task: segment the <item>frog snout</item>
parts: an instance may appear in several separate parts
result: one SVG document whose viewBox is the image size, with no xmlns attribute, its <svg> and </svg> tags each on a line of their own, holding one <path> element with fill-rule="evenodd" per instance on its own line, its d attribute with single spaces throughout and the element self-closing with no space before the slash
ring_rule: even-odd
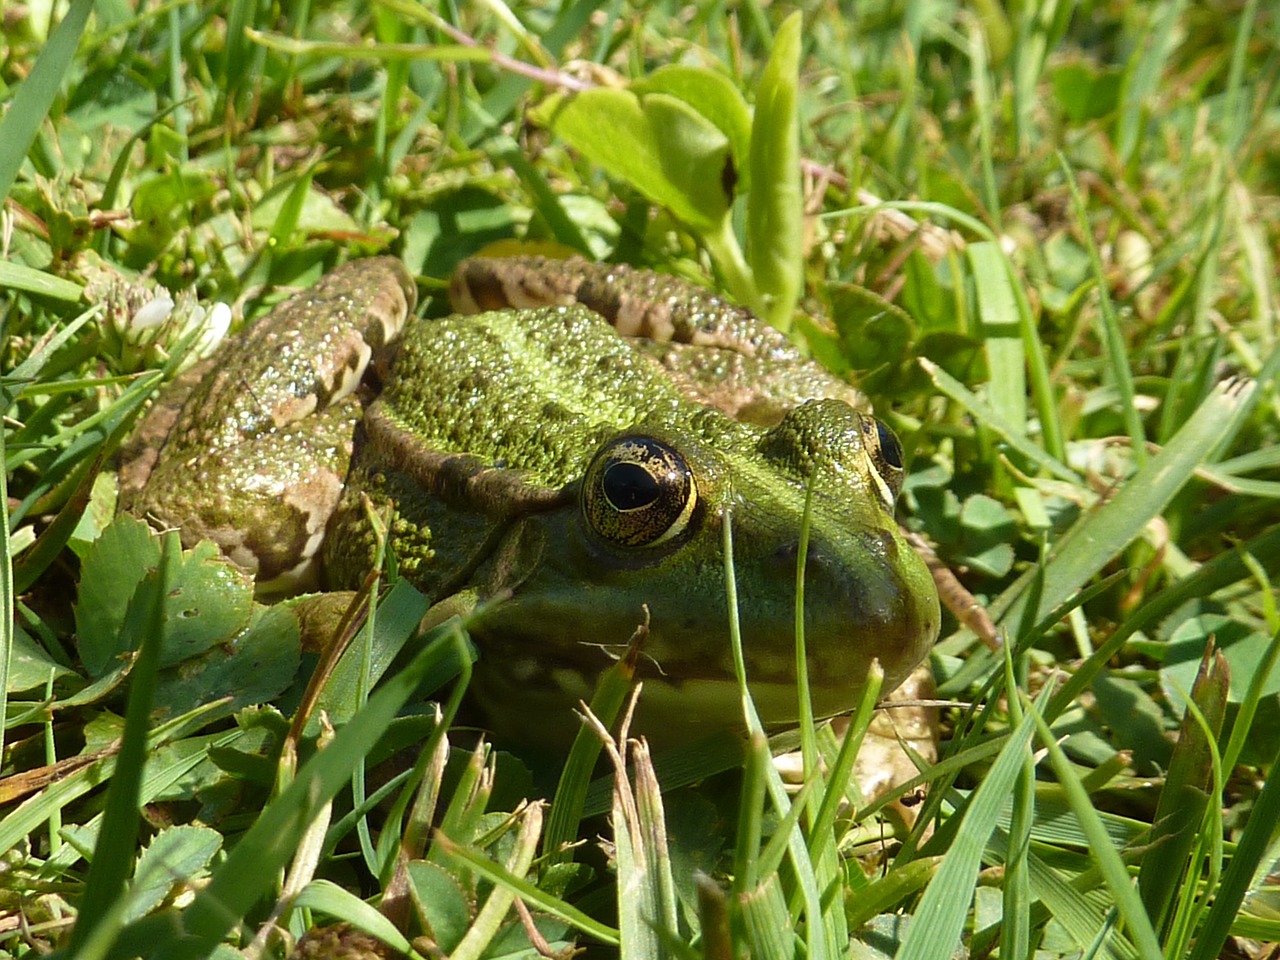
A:
<svg viewBox="0 0 1280 960">
<path fill-rule="evenodd" d="M 869 529 L 851 533 L 837 544 L 825 543 L 819 538 L 810 539 L 805 566 L 805 602 L 811 619 L 836 623 L 848 627 L 870 627 L 883 631 L 902 630 L 915 633 L 923 628 L 910 601 L 912 586 L 903 572 L 903 553 L 907 549 L 891 531 Z M 798 539 L 779 545 L 773 553 L 774 576 L 794 581 L 800 546 Z"/>
</svg>

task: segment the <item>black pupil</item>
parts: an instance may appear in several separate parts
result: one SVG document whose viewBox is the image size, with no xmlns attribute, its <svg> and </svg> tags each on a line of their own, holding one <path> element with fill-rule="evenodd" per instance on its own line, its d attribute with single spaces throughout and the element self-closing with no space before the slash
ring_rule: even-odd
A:
<svg viewBox="0 0 1280 960">
<path fill-rule="evenodd" d="M 895 434 L 881 422 L 877 421 L 876 425 L 881 451 L 885 461 L 891 466 L 897 468 L 902 468 L 902 453 L 900 444 Z"/>
<path fill-rule="evenodd" d="M 605 471 L 601 481 L 604 494 L 612 505 L 620 511 L 634 510 L 648 506 L 658 499 L 660 492 L 659 484 L 649 471 L 635 463 L 623 462 L 614 464 Z"/>
</svg>

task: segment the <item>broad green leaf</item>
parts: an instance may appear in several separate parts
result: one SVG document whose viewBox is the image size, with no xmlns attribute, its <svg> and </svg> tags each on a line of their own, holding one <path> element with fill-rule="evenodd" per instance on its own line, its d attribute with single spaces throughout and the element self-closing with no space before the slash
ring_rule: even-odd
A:
<svg viewBox="0 0 1280 960">
<path fill-rule="evenodd" d="M 227 697 L 232 699 L 223 709 L 230 711 L 267 702 L 287 688 L 297 674 L 301 655 L 298 620 L 285 607 L 254 604 L 248 625 L 238 634 L 161 672 L 155 699 L 156 708 L 174 716 L 195 705 Z"/>
<path fill-rule="evenodd" d="M 21 692 L 43 686 L 49 679 L 72 674 L 71 670 L 56 661 L 41 647 L 37 644 L 25 630 L 18 628 L 14 632 L 7 679 L 7 688 L 9 693 Z"/>
<path fill-rule="evenodd" d="M 1272 642 L 1272 638 L 1231 617 L 1213 613 L 1204 613 L 1187 619 L 1176 628 L 1167 645 L 1161 673 L 1168 693 L 1175 704 L 1182 705 L 1182 695 L 1178 690 L 1189 691 L 1196 679 L 1205 645 L 1211 637 L 1230 665 L 1230 703 L 1242 703 L 1262 664 L 1266 662 Z M 1280 692 L 1280 676 L 1274 672 L 1264 680 L 1260 692 L 1262 696 L 1273 696 Z"/>
<path fill-rule="evenodd" d="M 470 892 L 454 873 L 433 862 L 417 860 L 408 863 L 407 870 L 410 891 L 419 921 L 438 948 L 446 955 L 452 953 L 465 934 L 469 924 Z"/>
<path fill-rule="evenodd" d="M 723 133 L 728 140 L 737 183 L 735 194 L 746 193 L 750 188 L 750 167 L 748 160 L 751 137 L 752 114 L 741 93 L 727 76 L 713 70 L 679 64 L 670 64 L 659 67 L 651 73 L 632 82 L 628 88 L 643 99 L 652 94 L 665 94 L 684 102 Z"/>
<path fill-rule="evenodd" d="M 551 128 L 558 136 L 612 176 L 628 183 L 652 201 L 666 207 L 689 227 L 698 231 L 720 230 L 732 200 L 724 185 L 725 166 L 731 163 L 730 142 L 724 132 L 686 103 L 667 94 L 657 93 L 641 97 L 628 90 L 598 88 L 571 95 L 554 95 L 533 112 L 535 119 Z"/>
<path fill-rule="evenodd" d="M 152 534 L 141 521 L 123 515 L 104 531 L 85 557 L 75 612 L 81 658 L 90 676 L 98 677 L 109 669 L 119 655 L 128 652 L 121 627 L 133 592 L 158 562 L 159 548 Z M 165 600 L 166 635 L 160 666 L 168 667 L 237 636 L 249 620 L 253 592 L 248 577 L 218 555 L 217 547 L 206 541 L 182 553 Z"/>
</svg>

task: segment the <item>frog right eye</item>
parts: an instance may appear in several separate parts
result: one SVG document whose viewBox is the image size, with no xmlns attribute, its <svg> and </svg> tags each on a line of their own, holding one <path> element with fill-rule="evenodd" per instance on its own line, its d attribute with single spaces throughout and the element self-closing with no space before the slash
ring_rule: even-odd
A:
<svg viewBox="0 0 1280 960">
<path fill-rule="evenodd" d="M 874 479 L 882 500 L 891 512 L 902 487 L 905 475 L 903 449 L 895 433 L 883 422 L 873 417 L 863 416 L 864 447 L 870 463 Z"/>
<path fill-rule="evenodd" d="M 684 457 L 669 444 L 648 436 L 630 435 L 612 439 L 600 449 L 587 469 L 583 484 L 582 501 L 583 515 L 594 532 L 608 542 L 622 547 L 645 547 L 661 545 L 679 536 L 689 528 L 698 500 L 697 483 Z"/>
</svg>

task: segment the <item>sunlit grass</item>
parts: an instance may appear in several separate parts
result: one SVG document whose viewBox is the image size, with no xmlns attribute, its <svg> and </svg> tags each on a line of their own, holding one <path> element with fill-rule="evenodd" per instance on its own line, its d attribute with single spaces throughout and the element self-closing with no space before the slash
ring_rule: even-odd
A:
<svg viewBox="0 0 1280 960">
<path fill-rule="evenodd" d="M 791 26 L 770 6 L 464 6 L 456 19 L 408 4 L 176 5 L 139 10 L 74 0 L 51 32 L 39 4 L 8 11 L 0 84 L 0 298 L 8 522 L 3 587 L 8 674 L 0 837 L 7 867 L 4 950 L 205 955 L 223 941 L 277 955 L 309 928 L 340 919 L 415 949 L 478 957 L 527 942 L 516 899 L 553 944 L 622 941 L 623 956 L 720 956 L 748 944 L 758 956 L 846 956 L 850 943 L 905 956 L 1219 956 L 1229 936 L 1278 941 L 1275 759 L 1280 727 L 1275 579 L 1280 560 L 1276 303 L 1280 224 L 1276 15 L 1261 3 L 987 7 L 820 4 Z M 637 753 L 633 792 L 612 800 L 595 733 L 552 760 L 447 748 L 431 701 L 466 657 L 457 631 L 414 645 L 422 598 L 391 592 L 369 637 L 372 693 L 344 663 L 305 731 L 289 731 L 300 688 L 266 706 L 147 716 L 147 651 L 89 670 L 74 626 L 97 612 L 118 565 L 93 555 L 115 508 L 108 468 L 150 394 L 197 335 L 162 346 L 141 375 L 101 317 L 130 318 L 102 289 L 118 274 L 251 317 L 344 258 L 384 251 L 400 256 L 434 297 L 460 258 L 512 236 L 695 277 L 781 314 L 800 296 L 795 328 L 822 362 L 854 378 L 908 447 L 904 523 L 924 533 L 1004 630 L 999 653 L 948 618 L 933 660 L 944 710 L 939 761 L 887 796 L 847 805 L 843 772 L 832 783 L 813 770 L 818 755 L 842 772 L 852 756 L 806 729 L 807 785 L 788 795 L 757 736 L 734 783 L 705 776 L 740 762 L 736 744 L 654 758 L 660 800 Z M 590 113 L 558 128 L 551 100 L 585 90 L 680 143 L 690 168 L 718 174 L 683 180 L 637 153 L 607 161 L 620 136 Z M 1152 850 L 1164 790 L 1205 798 L 1195 843 Z M 645 110 L 617 85 L 674 65 L 645 91 L 666 95 L 671 77 L 698 78 L 697 111 Z M 139 639 L 160 581 L 138 574 L 117 606 Z M 1186 701 L 1209 639 L 1221 649 L 1232 679 Z M 593 704 L 607 717 L 620 709 L 628 679 L 622 665 Z M 724 156 L 735 158 L 746 196 L 725 194 Z M 409 757 L 379 780 L 362 772 L 404 749 Z M 904 821 L 893 803 L 929 788 Z M 606 833 L 618 843 L 612 864 L 595 846 Z M 645 896 L 620 904 L 613 878 Z"/>
</svg>

